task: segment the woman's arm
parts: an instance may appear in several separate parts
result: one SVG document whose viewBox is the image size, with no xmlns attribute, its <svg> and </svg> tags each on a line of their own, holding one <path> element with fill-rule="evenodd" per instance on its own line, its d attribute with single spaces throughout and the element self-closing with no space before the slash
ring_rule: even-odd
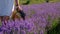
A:
<svg viewBox="0 0 60 34">
<path fill-rule="evenodd" d="M 19 10 L 23 10 L 22 9 L 19 3 L 19 0 L 15 0 L 15 7 L 19 9 Z"/>
<path fill-rule="evenodd" d="M 15 6 L 18 6 L 19 4 L 19 0 L 15 0 Z"/>
<path fill-rule="evenodd" d="M 25 19 L 25 14 L 22 9 L 20 5 L 19 4 L 19 0 L 15 0 L 15 6 L 18 13 L 20 13 L 20 15 L 23 19 L 24 21 Z"/>
</svg>

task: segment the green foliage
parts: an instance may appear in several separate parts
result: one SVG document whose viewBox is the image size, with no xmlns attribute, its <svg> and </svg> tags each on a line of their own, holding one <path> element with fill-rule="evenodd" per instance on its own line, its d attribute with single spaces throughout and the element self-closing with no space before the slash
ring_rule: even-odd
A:
<svg viewBox="0 0 60 34">
<path fill-rule="evenodd" d="M 47 30 L 47 34 L 60 34 L 60 19 L 56 20 L 58 19 L 54 19 L 53 22 L 52 27 L 53 28 L 48 31 Z"/>
<path fill-rule="evenodd" d="M 31 2 L 28 4 L 37 4 L 46 3 L 46 0 L 29 0 Z M 19 4 L 26 3 L 28 0 L 20 0 L 19 2 L 21 3 Z M 50 0 L 48 1 L 53 3 L 54 2 L 60 2 L 60 0 Z"/>
<path fill-rule="evenodd" d="M 58 19 L 54 19 L 52 22 L 52 27 L 56 27 L 59 23 L 58 22 L 59 20 Z"/>
</svg>

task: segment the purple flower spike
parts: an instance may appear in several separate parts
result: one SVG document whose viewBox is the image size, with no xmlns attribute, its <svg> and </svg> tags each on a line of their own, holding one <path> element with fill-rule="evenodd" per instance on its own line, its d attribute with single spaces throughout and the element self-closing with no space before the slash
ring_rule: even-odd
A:
<svg viewBox="0 0 60 34">
<path fill-rule="evenodd" d="M 26 33 L 23 29 L 22 31 L 21 29 L 20 34 L 26 34 Z"/>
<path fill-rule="evenodd" d="M 0 26 L 0 32 L 4 31 L 2 30 Z"/>
</svg>

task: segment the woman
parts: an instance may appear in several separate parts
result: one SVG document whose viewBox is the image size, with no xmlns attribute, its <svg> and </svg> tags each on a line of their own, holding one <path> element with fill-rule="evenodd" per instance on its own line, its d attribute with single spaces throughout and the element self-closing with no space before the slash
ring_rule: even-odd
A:
<svg viewBox="0 0 60 34">
<path fill-rule="evenodd" d="M 14 5 L 14 0 L 0 0 L 0 21 L 7 20 L 8 20 L 10 15 L 11 15 L 12 11 L 13 3 Z"/>
<path fill-rule="evenodd" d="M 9 19 L 9 15 L 10 17 L 12 13 L 12 8 L 14 4 L 14 0 L 0 0 L 0 21 L 8 20 Z M 22 10 L 20 6 L 19 5 L 19 0 L 15 0 L 15 6 L 17 10 L 18 7 L 18 10 L 22 11 L 20 10 Z M 15 15 L 17 14 L 13 12 Z"/>
</svg>

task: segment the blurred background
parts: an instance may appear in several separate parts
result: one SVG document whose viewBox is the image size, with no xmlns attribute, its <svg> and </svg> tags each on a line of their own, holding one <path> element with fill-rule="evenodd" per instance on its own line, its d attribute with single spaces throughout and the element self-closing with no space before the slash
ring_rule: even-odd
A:
<svg viewBox="0 0 60 34">
<path fill-rule="evenodd" d="M 51 3 L 60 2 L 60 0 L 21 0 L 19 1 L 22 6 L 23 3 L 27 3 L 25 2 L 30 1 L 29 4 L 29 5 L 32 4 L 39 4 L 46 3 L 46 1 L 50 1 L 48 2 Z"/>
</svg>

